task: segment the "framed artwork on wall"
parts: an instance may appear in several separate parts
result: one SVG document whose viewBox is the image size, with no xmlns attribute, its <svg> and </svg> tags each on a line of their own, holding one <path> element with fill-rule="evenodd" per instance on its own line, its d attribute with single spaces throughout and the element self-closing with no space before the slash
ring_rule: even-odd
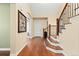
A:
<svg viewBox="0 0 79 59">
<path fill-rule="evenodd" d="M 18 33 L 26 32 L 26 25 L 27 27 L 26 21 L 26 17 L 22 12 L 18 10 Z"/>
</svg>

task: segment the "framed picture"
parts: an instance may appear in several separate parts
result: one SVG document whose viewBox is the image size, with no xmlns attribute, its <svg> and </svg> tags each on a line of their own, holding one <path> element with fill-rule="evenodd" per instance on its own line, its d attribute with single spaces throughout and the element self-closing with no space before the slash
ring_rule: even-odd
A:
<svg viewBox="0 0 79 59">
<path fill-rule="evenodd" d="M 22 12 L 18 10 L 18 33 L 26 32 L 26 17 Z"/>
</svg>

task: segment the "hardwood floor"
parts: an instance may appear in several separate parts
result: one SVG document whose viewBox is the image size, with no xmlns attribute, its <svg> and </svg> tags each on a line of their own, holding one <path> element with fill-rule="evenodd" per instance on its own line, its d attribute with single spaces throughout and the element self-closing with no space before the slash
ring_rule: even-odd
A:
<svg viewBox="0 0 79 59">
<path fill-rule="evenodd" d="M 45 39 L 44 39 L 40 37 L 36 37 L 32 38 L 30 42 L 29 42 L 27 46 L 25 46 L 23 50 L 17 55 L 19 56 L 60 56 L 62 54 L 57 54 L 46 49 L 45 45 L 44 44 Z"/>
</svg>

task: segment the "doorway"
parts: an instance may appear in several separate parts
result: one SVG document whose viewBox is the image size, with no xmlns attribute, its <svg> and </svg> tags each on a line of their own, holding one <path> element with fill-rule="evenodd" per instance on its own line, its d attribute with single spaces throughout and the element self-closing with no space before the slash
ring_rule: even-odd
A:
<svg viewBox="0 0 79 59">
<path fill-rule="evenodd" d="M 45 18 L 34 18 L 34 36 L 39 36 L 43 37 L 43 28 L 46 28 L 48 25 L 48 18 L 47 17 Z"/>
</svg>

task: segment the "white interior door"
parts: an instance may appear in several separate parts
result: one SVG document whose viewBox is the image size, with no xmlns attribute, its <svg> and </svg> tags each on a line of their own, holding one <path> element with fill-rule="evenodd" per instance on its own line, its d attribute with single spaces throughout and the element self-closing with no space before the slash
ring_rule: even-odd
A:
<svg viewBox="0 0 79 59">
<path fill-rule="evenodd" d="M 34 36 L 41 36 L 40 31 L 41 33 L 41 24 L 39 20 L 34 20 Z"/>
<path fill-rule="evenodd" d="M 34 36 L 43 36 L 43 28 L 46 28 L 47 26 L 47 20 L 43 20 L 37 19 L 38 20 L 34 20 Z"/>
</svg>

